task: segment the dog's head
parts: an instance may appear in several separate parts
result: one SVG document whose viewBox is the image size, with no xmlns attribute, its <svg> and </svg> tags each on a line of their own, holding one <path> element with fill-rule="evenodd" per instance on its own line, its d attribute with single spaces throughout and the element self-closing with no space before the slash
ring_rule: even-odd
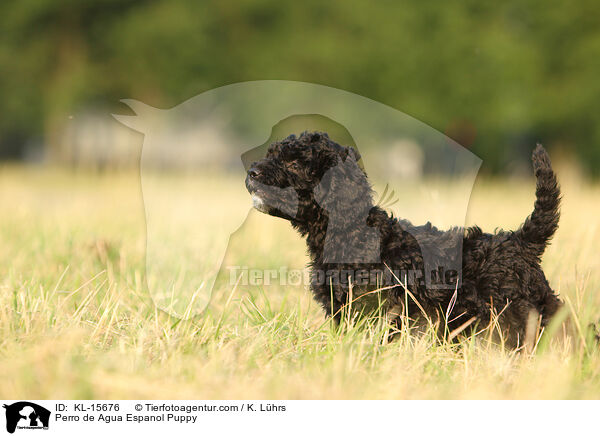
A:
<svg viewBox="0 0 600 436">
<path fill-rule="evenodd" d="M 332 207 L 339 208 L 344 205 L 355 207 L 359 198 L 370 199 L 370 188 L 364 172 L 359 166 L 360 155 L 356 149 L 342 146 L 332 141 L 326 133 L 314 132 L 304 132 L 298 137 L 291 135 L 283 140 L 271 144 L 264 158 L 252 164 L 247 174 L 246 187 L 252 196 L 254 207 L 262 212 L 287 219 L 301 221 L 310 218 L 307 210 L 319 205 L 328 210 Z"/>
</svg>

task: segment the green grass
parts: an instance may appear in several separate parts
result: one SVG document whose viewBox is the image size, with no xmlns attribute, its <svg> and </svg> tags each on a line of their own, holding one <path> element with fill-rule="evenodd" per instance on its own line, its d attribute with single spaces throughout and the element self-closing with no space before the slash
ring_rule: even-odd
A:
<svg viewBox="0 0 600 436">
<path fill-rule="evenodd" d="M 46 169 L 6 168 L 0 169 L 0 200 L 4 210 L 0 218 L 0 398 L 274 398 L 287 399 L 432 398 L 600 398 L 600 353 L 586 326 L 600 317 L 600 259 L 595 248 L 600 244 L 599 213 L 600 188 L 571 177 L 562 177 L 564 192 L 563 216 L 558 234 L 544 256 L 544 267 L 552 286 L 562 294 L 572 321 L 564 329 L 560 324 L 545 330 L 534 354 L 508 352 L 487 342 L 485 333 L 457 344 L 438 341 L 429 331 L 419 334 L 406 330 L 397 341 L 384 345 L 385 323 L 379 318 L 357 320 L 350 317 L 338 328 L 325 321 L 321 310 L 302 286 L 233 286 L 219 278 L 210 305 L 203 314 L 184 321 L 158 310 L 144 284 L 145 225 L 139 179 L 133 173 L 97 175 Z M 226 262 L 231 265 L 302 268 L 307 261 L 302 240 L 281 220 L 251 212 L 245 225 L 232 237 Z M 488 181 L 478 181 L 471 200 L 467 223 L 478 223 L 486 230 L 517 227 L 533 207 L 533 183 Z M 222 188 L 217 194 L 249 206 L 249 199 L 233 179 L 212 174 Z M 215 211 L 209 202 L 197 202 L 189 214 L 200 226 Z M 184 183 L 201 184 L 206 181 L 189 176 Z M 175 266 L 182 260 L 174 254 L 171 263 Z M 174 195 L 190 195 L 185 189 Z"/>
</svg>

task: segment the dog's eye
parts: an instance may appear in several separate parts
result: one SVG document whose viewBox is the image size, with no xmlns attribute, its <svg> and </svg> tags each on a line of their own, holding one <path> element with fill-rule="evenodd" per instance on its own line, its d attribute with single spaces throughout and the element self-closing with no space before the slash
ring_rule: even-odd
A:
<svg viewBox="0 0 600 436">
<path fill-rule="evenodd" d="M 287 164 L 287 168 L 295 171 L 299 170 L 301 167 L 301 165 L 297 162 L 294 161 Z"/>
</svg>

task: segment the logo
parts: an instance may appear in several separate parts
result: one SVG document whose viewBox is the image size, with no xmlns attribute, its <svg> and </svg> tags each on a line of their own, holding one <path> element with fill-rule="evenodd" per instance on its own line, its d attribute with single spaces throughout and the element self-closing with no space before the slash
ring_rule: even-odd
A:
<svg viewBox="0 0 600 436">
<path fill-rule="evenodd" d="M 34 403 L 24 401 L 20 401 L 9 405 L 2 405 L 6 410 L 6 428 L 9 433 L 14 433 L 16 429 L 41 429 L 48 430 L 50 415 L 51 412 L 45 408 Z"/>
<path fill-rule="evenodd" d="M 135 115 L 113 115 L 125 126 L 144 134 L 140 160 L 140 176 L 146 220 L 146 273 L 148 290 L 155 304 L 172 316 L 187 319 L 203 312 L 210 302 L 217 279 L 229 266 L 229 243 L 248 219 L 250 206 L 260 211 L 273 210 L 276 216 L 295 217 L 300 205 L 299 189 L 304 181 L 300 180 L 298 186 L 254 181 L 250 196 L 245 182 L 251 164 L 264 158 L 271 143 L 304 131 L 327 132 L 335 142 L 362 152 L 329 163 L 327 174 L 319 174 L 318 186 L 304 186 L 303 195 L 311 194 L 328 217 L 323 244 L 323 262 L 330 264 L 381 264 L 381 234 L 366 222 L 372 210 L 369 188 L 363 183 L 363 171 L 376 176 L 372 183 L 387 182 L 380 201 L 395 199 L 385 210 L 404 220 L 402 230 L 413 238 L 412 244 L 420 247 L 423 258 L 421 276 L 427 289 L 453 292 L 461 279 L 463 230 L 470 193 L 482 161 L 470 151 L 429 126 L 393 108 L 345 91 L 309 83 L 265 80 L 233 84 L 207 91 L 169 109 L 158 109 L 134 100 L 123 100 Z M 182 175 L 198 173 L 201 168 L 228 176 L 222 190 L 219 179 L 211 177 L 194 182 L 186 177 L 160 177 L 161 170 L 179 171 Z M 444 241 L 429 236 L 438 229 L 409 224 L 430 221 L 440 229 L 456 229 L 444 233 Z M 268 263 L 251 265 L 253 271 L 263 271 L 273 266 Z M 353 228 L 358 238 L 347 237 L 347 228 Z M 198 213 L 203 213 L 201 226 Z M 261 256 L 252 256 L 257 263 Z"/>
</svg>

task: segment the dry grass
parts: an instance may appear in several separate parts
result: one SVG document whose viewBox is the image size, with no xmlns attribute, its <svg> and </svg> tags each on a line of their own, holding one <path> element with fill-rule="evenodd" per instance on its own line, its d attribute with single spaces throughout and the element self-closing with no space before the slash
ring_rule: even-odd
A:
<svg viewBox="0 0 600 436">
<path fill-rule="evenodd" d="M 338 329 L 323 320 L 322 312 L 301 286 L 234 287 L 218 279 L 211 304 L 201 316 L 182 321 L 157 309 L 144 286 L 145 226 L 139 179 L 134 174 L 92 175 L 45 169 L 5 168 L 0 171 L 0 200 L 5 209 L 0 219 L 0 375 L 0 396 L 4 398 L 315 398 L 598 398 L 600 394 L 600 354 L 586 326 L 600 317 L 600 259 L 595 248 L 600 244 L 599 213 L 600 187 L 563 177 L 564 205 L 560 229 L 543 262 L 550 281 L 566 300 L 573 322 L 566 340 L 560 327 L 546 329 L 533 355 L 504 351 L 480 338 L 466 338 L 460 345 L 437 342 L 431 334 L 403 334 L 399 340 L 382 346 L 386 329 L 381 319 L 349 320 Z M 306 261 L 303 243 L 283 221 L 251 212 L 245 225 L 232 237 L 227 263 L 265 268 L 302 267 Z M 481 224 L 484 229 L 516 227 L 533 207 L 533 183 L 479 181 L 473 193 L 468 222 Z M 221 176 L 219 196 L 248 204 L 249 200 L 234 180 Z M 212 205 L 199 201 L 189 212 L 200 226 Z M 175 255 L 171 262 L 176 266 L 181 260 Z M 204 182 L 193 177 L 188 183 Z"/>
</svg>

